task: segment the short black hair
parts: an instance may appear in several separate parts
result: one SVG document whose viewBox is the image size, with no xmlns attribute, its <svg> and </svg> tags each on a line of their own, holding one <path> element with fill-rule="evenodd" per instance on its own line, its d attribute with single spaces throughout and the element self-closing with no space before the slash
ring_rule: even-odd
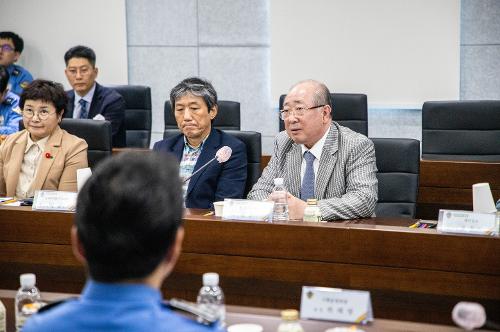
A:
<svg viewBox="0 0 500 332">
<path fill-rule="evenodd" d="M 12 40 L 16 52 L 22 53 L 22 52 L 24 48 L 24 44 L 23 40 L 20 36 L 13 32 L 9 31 L 4 31 L 0 32 L 0 39 L 8 39 Z"/>
<path fill-rule="evenodd" d="M 7 88 L 10 76 L 8 72 L 4 66 L 0 65 L 0 94 L 2 94 Z M 0 101 L 1 103 L 1 99 Z"/>
<path fill-rule="evenodd" d="M 53 104 L 58 114 L 61 114 L 67 106 L 68 98 L 63 86 L 59 83 L 42 79 L 38 79 L 33 81 L 25 88 L 20 97 L 19 105 L 21 109 L 24 109 L 24 105 L 27 100 L 41 100 L 45 102 L 48 102 Z"/>
<path fill-rule="evenodd" d="M 84 249 L 90 276 L 95 280 L 105 282 L 116 282 L 121 280 L 142 278 L 151 274 L 165 257 L 169 249 L 174 245 L 177 232 L 182 223 L 183 202 L 182 187 L 179 175 L 178 161 L 174 157 L 155 153 L 125 152 L 101 162 L 78 195 L 75 223 L 78 235 Z"/>
<path fill-rule="evenodd" d="M 71 48 L 65 53 L 64 58 L 66 66 L 67 66 L 70 59 L 75 58 L 84 58 L 88 60 L 92 66 L 93 67 L 95 67 L 96 59 L 96 55 L 94 51 L 90 48 L 86 46 L 78 45 Z"/>
<path fill-rule="evenodd" d="M 217 105 L 217 95 L 216 91 L 211 83 L 207 80 L 197 77 L 190 77 L 185 79 L 178 84 L 171 90 L 170 95 L 170 101 L 172 106 L 172 110 L 176 109 L 175 108 L 175 101 L 179 98 L 189 94 L 200 97 L 204 100 L 209 112 L 211 111 L 213 107 Z"/>
</svg>

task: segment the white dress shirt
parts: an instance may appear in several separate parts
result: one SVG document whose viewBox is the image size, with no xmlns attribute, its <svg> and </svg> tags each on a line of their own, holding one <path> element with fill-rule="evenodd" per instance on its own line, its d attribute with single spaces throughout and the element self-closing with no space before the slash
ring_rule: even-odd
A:
<svg viewBox="0 0 500 332">
<path fill-rule="evenodd" d="M 93 86 L 90 90 L 86 95 L 82 97 L 80 96 L 75 92 L 74 108 L 73 114 L 73 118 L 75 119 L 79 119 L 80 118 L 81 110 L 81 106 L 79 102 L 82 98 L 83 99 L 87 102 L 87 111 L 89 112 L 94 93 L 96 88 L 95 82 Z"/>
<path fill-rule="evenodd" d="M 301 174 L 301 183 L 302 183 L 305 172 L 306 166 L 306 162 L 303 156 L 306 151 L 308 151 L 312 154 L 314 155 L 315 159 L 313 162 L 313 166 L 315 178 L 315 183 L 314 185 L 316 189 L 316 183 L 317 175 L 319 167 L 319 163 L 324 145 L 326 140 L 326 138 L 330 130 L 330 126 L 326 131 L 322 138 L 313 145 L 311 149 L 307 149 L 307 147 L 303 144 L 301 144 L 302 153 Z"/>
</svg>

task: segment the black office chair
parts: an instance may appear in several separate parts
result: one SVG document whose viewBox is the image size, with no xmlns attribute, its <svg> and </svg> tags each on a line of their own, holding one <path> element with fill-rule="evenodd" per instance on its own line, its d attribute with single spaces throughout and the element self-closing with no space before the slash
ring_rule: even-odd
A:
<svg viewBox="0 0 500 332">
<path fill-rule="evenodd" d="M 371 138 L 374 144 L 376 157 L 378 186 L 378 200 L 375 211 L 377 217 L 402 217 L 415 218 L 419 179 L 420 149 L 420 144 L 419 140 L 398 138 Z"/>
<path fill-rule="evenodd" d="M 63 118 L 60 127 L 68 132 L 85 140 L 88 145 L 88 159 L 89 167 L 94 168 L 102 160 L 112 155 L 111 124 L 109 121 L 100 121 L 89 119 L 79 119 Z"/>
<path fill-rule="evenodd" d="M 152 116 L 151 89 L 147 86 L 133 85 L 122 85 L 118 86 L 110 86 L 115 90 L 125 99 L 125 119 L 126 141 L 126 146 L 128 147 L 149 148 L 151 138 Z"/>
<path fill-rule="evenodd" d="M 245 188 L 244 197 L 245 197 L 259 178 L 261 174 L 261 166 L 262 142 L 261 133 L 250 131 L 228 130 L 224 130 L 224 132 L 240 140 L 246 145 L 247 155 L 247 180 Z M 180 133 L 179 129 L 165 129 L 163 138 L 165 139 Z"/>
<path fill-rule="evenodd" d="M 240 130 L 240 102 L 218 100 L 218 113 L 213 122 L 212 126 L 217 129 L 224 130 Z M 164 113 L 165 129 L 178 129 L 174 114 L 172 110 L 171 104 L 169 100 L 167 100 L 164 105 Z"/>
<path fill-rule="evenodd" d="M 495 162 L 500 162 L 500 99 L 490 101 L 439 101 L 425 102 L 422 109 L 422 159 L 435 160 L 461 160 Z"/>
<path fill-rule="evenodd" d="M 334 121 L 338 122 L 338 123 L 366 136 L 368 136 L 368 131 L 367 96 L 364 94 L 342 93 L 331 93 L 332 104 L 332 117 Z M 281 95 L 279 102 L 279 109 L 283 109 L 283 103 L 286 95 Z M 280 131 L 285 129 L 283 120 L 279 119 L 279 127 Z"/>
<path fill-rule="evenodd" d="M 244 197 L 246 197 L 249 192 L 260 177 L 261 173 L 261 167 L 262 143 L 261 133 L 252 131 L 226 130 L 224 132 L 230 135 L 235 137 L 241 141 L 246 145 L 247 155 L 247 179 L 245 188 Z"/>
</svg>

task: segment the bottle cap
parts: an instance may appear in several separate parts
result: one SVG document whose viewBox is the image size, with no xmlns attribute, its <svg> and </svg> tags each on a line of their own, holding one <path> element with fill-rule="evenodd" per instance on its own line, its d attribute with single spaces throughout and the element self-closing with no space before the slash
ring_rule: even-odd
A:
<svg viewBox="0 0 500 332">
<path fill-rule="evenodd" d="M 307 199 L 307 205 L 317 205 L 317 199 Z"/>
<path fill-rule="evenodd" d="M 35 274 L 31 273 L 26 273 L 28 274 L 21 274 L 20 277 L 20 281 L 21 287 L 26 288 L 30 288 L 35 286 L 36 282 L 36 278 Z"/>
<path fill-rule="evenodd" d="M 206 286 L 217 286 L 219 283 L 219 277 L 218 273 L 208 272 L 210 273 L 204 273 L 203 276 L 203 285 Z"/>
<path fill-rule="evenodd" d="M 299 316 L 299 314 L 297 310 L 293 309 L 289 309 L 285 310 L 282 310 L 281 313 L 281 319 L 289 321 L 298 320 Z"/>
<path fill-rule="evenodd" d="M 282 186 L 284 183 L 284 179 L 282 178 L 275 178 L 274 181 L 274 185 L 276 186 L 280 185 L 278 186 Z"/>
</svg>

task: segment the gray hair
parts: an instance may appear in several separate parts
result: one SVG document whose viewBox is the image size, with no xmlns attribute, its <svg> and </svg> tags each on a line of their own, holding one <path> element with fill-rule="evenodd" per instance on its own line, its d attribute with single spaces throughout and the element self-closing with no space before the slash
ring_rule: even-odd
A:
<svg viewBox="0 0 500 332">
<path fill-rule="evenodd" d="M 210 82 L 206 80 L 196 77 L 191 77 L 183 80 L 171 90 L 170 95 L 170 101 L 172 106 L 172 110 L 176 109 L 175 108 L 175 101 L 180 98 L 186 95 L 190 94 L 195 96 L 202 97 L 206 104 L 209 112 L 211 111 L 213 107 L 217 105 L 217 94 L 214 88 Z"/>
<path fill-rule="evenodd" d="M 313 101 L 316 105 L 329 105 L 332 107 L 331 95 L 329 90 L 325 84 L 321 82 L 312 79 L 309 79 L 298 82 L 291 87 L 289 91 L 301 84 L 308 83 L 314 85 L 316 88 L 314 92 Z"/>
</svg>

